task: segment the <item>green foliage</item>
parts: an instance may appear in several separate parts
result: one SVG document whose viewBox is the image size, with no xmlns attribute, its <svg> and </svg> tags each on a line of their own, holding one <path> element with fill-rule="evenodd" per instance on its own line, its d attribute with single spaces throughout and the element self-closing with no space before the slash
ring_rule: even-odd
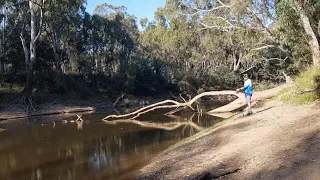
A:
<svg viewBox="0 0 320 180">
<path fill-rule="evenodd" d="M 243 14 L 246 10 L 246 8 L 253 2 L 250 0 L 231 0 L 231 2 L 232 12 L 236 14 Z"/>
<path fill-rule="evenodd" d="M 69 94 L 83 98 L 97 94 L 110 95 L 110 96 L 124 92 L 139 95 L 155 95 L 171 91 L 179 91 L 185 94 L 192 95 L 209 90 L 233 89 L 242 86 L 241 72 L 251 69 L 249 73 L 256 82 L 255 89 L 260 90 L 273 87 L 273 83 L 282 83 L 284 79 L 281 72 L 285 70 L 291 75 L 297 73 L 299 69 L 309 67 L 312 61 L 308 38 L 300 21 L 299 15 L 292 7 L 289 1 L 280 1 L 276 4 L 273 0 L 259 1 L 222 0 L 223 5 L 217 1 L 189 0 L 167 0 L 164 8 L 159 8 L 155 14 L 155 20 L 150 22 L 145 18 L 138 22 L 135 16 L 128 14 L 125 6 L 115 6 L 105 3 L 96 7 L 93 16 L 84 10 L 84 0 L 55 0 L 47 3 L 44 10 L 44 14 L 42 35 L 37 44 L 37 61 L 34 67 L 36 93 L 62 95 Z M 0 29 L 0 35 L 6 34 L 2 38 L 0 59 L 5 65 L 5 74 L 11 77 L 8 83 L 23 85 L 21 79 L 27 66 L 20 40 L 20 31 L 26 37 L 30 37 L 29 29 L 30 15 L 28 11 L 28 4 L 25 0 L 19 8 L 15 5 L 10 9 L 6 26 Z M 312 27 L 316 33 L 319 16 L 320 3 L 310 0 L 302 9 L 310 18 Z M 144 31 L 139 32 L 137 22 L 141 25 Z M 307 86 L 297 78 L 297 82 Z M 226 6 L 211 10 L 215 7 L 222 6 Z"/>
<path fill-rule="evenodd" d="M 320 69 L 318 68 L 311 68 L 301 73 L 295 80 L 296 87 L 289 89 L 285 91 L 281 92 L 281 100 L 285 102 L 292 103 L 298 105 L 311 103 L 320 98 L 319 89 L 320 84 L 319 80 L 320 74 Z"/>
</svg>

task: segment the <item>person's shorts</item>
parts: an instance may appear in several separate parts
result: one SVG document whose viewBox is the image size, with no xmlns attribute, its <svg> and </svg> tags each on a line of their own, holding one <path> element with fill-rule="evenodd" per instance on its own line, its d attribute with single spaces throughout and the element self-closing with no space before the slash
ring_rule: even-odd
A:
<svg viewBox="0 0 320 180">
<path fill-rule="evenodd" d="M 246 103 L 247 103 L 251 102 L 252 98 L 252 95 L 245 95 L 245 97 Z"/>
</svg>

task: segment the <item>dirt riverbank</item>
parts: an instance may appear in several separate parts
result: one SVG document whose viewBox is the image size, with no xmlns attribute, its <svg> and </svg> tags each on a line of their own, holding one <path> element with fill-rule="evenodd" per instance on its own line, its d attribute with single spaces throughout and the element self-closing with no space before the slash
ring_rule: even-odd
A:
<svg viewBox="0 0 320 180">
<path fill-rule="evenodd" d="M 261 107 L 253 110 L 259 112 L 247 117 L 238 117 L 233 119 L 225 125 L 215 129 L 199 138 L 183 144 L 169 150 L 154 158 L 150 164 L 142 169 L 138 179 L 238 179 L 319 179 L 320 159 L 320 117 L 319 102 L 311 105 L 295 106 L 284 104 L 278 101 L 273 101 L 265 104 Z"/>
</svg>

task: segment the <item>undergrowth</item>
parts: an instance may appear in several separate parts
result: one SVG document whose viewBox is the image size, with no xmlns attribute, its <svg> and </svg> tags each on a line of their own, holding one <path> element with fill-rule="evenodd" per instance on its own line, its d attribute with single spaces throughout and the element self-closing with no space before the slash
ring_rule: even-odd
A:
<svg viewBox="0 0 320 180">
<path fill-rule="evenodd" d="M 285 89 L 280 92 L 280 98 L 283 102 L 290 103 L 296 105 L 309 104 L 319 99 L 319 89 L 320 83 L 319 79 L 320 75 L 320 69 L 318 68 L 311 68 L 303 72 L 298 76 L 296 78 L 294 81 L 295 85 L 294 87 Z"/>
</svg>

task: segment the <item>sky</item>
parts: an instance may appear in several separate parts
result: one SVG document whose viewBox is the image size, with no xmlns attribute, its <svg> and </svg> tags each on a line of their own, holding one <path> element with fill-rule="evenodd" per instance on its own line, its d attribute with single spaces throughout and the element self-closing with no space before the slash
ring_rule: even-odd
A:
<svg viewBox="0 0 320 180">
<path fill-rule="evenodd" d="M 96 6 L 101 4 L 106 3 L 116 6 L 122 5 L 127 7 L 127 12 L 132 15 L 135 15 L 137 18 L 138 25 L 139 24 L 139 20 L 146 17 L 151 22 L 154 18 L 154 14 L 158 7 L 164 7 L 165 5 L 166 0 L 87 0 L 87 4 L 86 11 L 91 14 L 93 13 L 94 9 Z"/>
</svg>

